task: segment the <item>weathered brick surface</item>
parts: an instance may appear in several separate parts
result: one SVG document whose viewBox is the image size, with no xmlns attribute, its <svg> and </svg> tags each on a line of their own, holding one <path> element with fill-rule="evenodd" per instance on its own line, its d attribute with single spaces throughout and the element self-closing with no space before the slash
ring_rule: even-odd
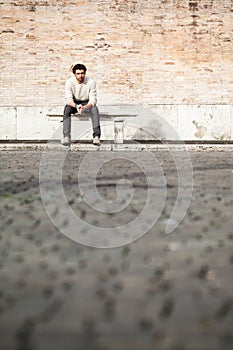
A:
<svg viewBox="0 0 233 350">
<path fill-rule="evenodd" d="M 74 63 L 81 62 L 87 65 L 89 74 L 97 78 L 99 103 L 104 104 L 116 103 L 171 104 L 233 104 L 233 78 L 232 67 L 233 47 L 232 42 L 233 0 L 111 0 L 83 1 L 53 0 L 47 1 L 3 0 L 0 5 L 0 18 L 1 70 L 0 77 L 1 91 L 0 102 L 1 106 L 44 106 L 60 104 L 64 102 L 64 83 L 70 73 L 69 68 Z"/>
</svg>

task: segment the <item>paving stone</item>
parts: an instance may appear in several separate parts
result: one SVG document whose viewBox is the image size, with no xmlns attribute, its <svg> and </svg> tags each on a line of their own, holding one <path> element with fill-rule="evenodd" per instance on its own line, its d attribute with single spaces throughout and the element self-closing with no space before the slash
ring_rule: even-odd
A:
<svg viewBox="0 0 233 350">
<path fill-rule="evenodd" d="M 152 349 L 167 350 L 233 350 L 233 299 L 232 295 L 233 283 L 233 218 L 232 214 L 233 204 L 233 162 L 231 149 L 219 147 L 202 149 L 193 147 L 189 149 L 193 170 L 193 191 L 190 205 L 183 220 L 175 230 L 168 234 L 165 229 L 177 196 L 178 182 L 173 160 L 166 149 L 152 150 L 164 170 L 168 186 L 165 206 L 157 223 L 141 238 L 129 244 L 109 249 L 101 249 L 85 246 L 70 240 L 55 227 L 46 213 L 41 200 L 39 184 L 40 163 L 43 150 L 1 150 L 0 159 L 1 176 L 0 184 L 0 348 L 6 350 L 44 350 L 55 348 L 59 350 L 113 350 L 117 349 L 132 350 Z M 110 201 L 116 198 L 116 183 L 123 178 L 131 181 L 134 187 L 134 195 L 129 207 L 116 214 L 98 213 L 81 200 L 77 173 L 87 152 L 68 151 L 63 167 L 63 188 L 70 206 L 76 214 L 96 226 L 112 227 L 132 221 L 143 208 L 146 198 L 147 180 L 137 165 L 125 159 L 125 151 L 117 152 L 118 159 L 107 163 L 99 170 L 96 182 L 97 189 L 103 198 Z M 59 203 L 54 203 L 54 217 L 63 215 Z M 104 151 L 99 151 L 95 157 L 106 157 Z M 132 150 L 132 156 L 136 161 L 139 153 Z M 61 166 L 54 160 L 54 172 Z M 85 182 L 89 181 L 87 168 Z"/>
</svg>

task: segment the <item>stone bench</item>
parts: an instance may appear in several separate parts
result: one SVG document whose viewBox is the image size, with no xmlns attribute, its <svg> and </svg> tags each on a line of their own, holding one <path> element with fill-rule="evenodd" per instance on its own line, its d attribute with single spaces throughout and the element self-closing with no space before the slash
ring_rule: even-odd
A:
<svg viewBox="0 0 233 350">
<path fill-rule="evenodd" d="M 131 117 L 135 117 L 138 115 L 130 113 L 126 114 L 121 114 L 105 113 L 107 112 L 103 113 L 100 112 L 100 120 L 103 121 L 108 121 L 112 120 L 114 124 L 114 143 L 121 144 L 124 142 L 124 122 L 127 118 Z M 91 115 L 89 114 L 80 114 L 76 113 L 71 116 L 76 118 L 80 121 L 85 121 L 90 120 L 91 122 Z M 52 112 L 46 114 L 50 118 L 55 118 L 53 117 L 59 118 L 63 118 L 63 114 Z"/>
</svg>

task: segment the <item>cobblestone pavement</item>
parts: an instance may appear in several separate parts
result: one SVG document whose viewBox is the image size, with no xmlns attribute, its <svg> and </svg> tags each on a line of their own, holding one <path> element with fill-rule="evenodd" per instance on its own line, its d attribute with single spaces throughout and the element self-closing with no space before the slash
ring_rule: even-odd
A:
<svg viewBox="0 0 233 350">
<path fill-rule="evenodd" d="M 222 147 L 201 149 L 193 147 L 189 152 L 193 167 L 193 190 L 191 203 L 181 224 L 170 234 L 165 234 L 165 226 L 175 202 L 178 188 L 176 168 L 166 149 L 153 150 L 166 175 L 167 185 L 166 203 L 160 218 L 147 234 L 133 243 L 112 249 L 100 249 L 88 247 L 72 241 L 61 233 L 51 222 L 42 205 L 39 187 L 39 170 L 42 151 L 3 150 L 0 155 L 1 178 L 0 189 L 0 348 L 4 350 L 151 350 L 232 350 L 233 346 L 233 184 L 233 161 L 231 148 Z M 67 154 L 63 169 L 63 184 L 68 201 L 74 212 L 94 225 L 108 227 L 129 221 L 143 209 L 147 184 L 145 177 L 136 165 L 124 160 L 124 152 L 118 153 L 123 158 L 108 163 L 100 170 L 96 181 L 100 194 L 108 200 L 114 199 L 116 182 L 123 177 L 131 181 L 135 189 L 135 194 L 128 208 L 116 216 L 112 214 L 98 214 L 89 209 L 81 202 L 76 200 L 80 196 L 77 178 L 77 173 L 85 152 L 72 151 Z M 54 162 L 54 172 L 61 165 Z M 95 156 L 104 155 L 101 149 Z M 132 154 L 137 159 L 137 151 Z"/>
</svg>

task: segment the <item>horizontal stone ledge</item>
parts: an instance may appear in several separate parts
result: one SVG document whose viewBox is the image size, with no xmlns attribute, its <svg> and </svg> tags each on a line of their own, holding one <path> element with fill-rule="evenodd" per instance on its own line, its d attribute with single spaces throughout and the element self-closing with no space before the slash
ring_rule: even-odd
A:
<svg viewBox="0 0 233 350">
<path fill-rule="evenodd" d="M 107 114 L 108 113 L 100 113 L 100 116 L 101 120 L 109 120 L 120 121 L 125 118 L 135 117 L 138 115 L 136 114 L 125 114 L 121 113 L 119 114 L 115 114 L 115 115 L 111 113 Z M 90 120 L 91 118 L 91 114 L 80 114 L 76 113 L 71 116 L 74 117 L 80 120 L 80 121 L 85 120 Z M 46 115 L 50 118 L 63 118 L 63 114 L 57 113 L 59 114 L 53 113 L 49 113 Z"/>
<path fill-rule="evenodd" d="M 119 120 L 124 120 L 124 140 L 152 140 L 156 138 L 167 139 L 174 139 L 175 133 L 180 140 L 215 141 L 223 142 L 233 140 L 233 105 L 219 104 L 192 105 L 188 104 L 159 104 L 151 103 L 144 106 L 130 105 L 98 105 L 100 113 L 102 125 L 102 138 L 108 140 L 114 140 L 114 122 Z M 55 107 L 25 107 L 21 106 L 15 107 L 0 107 L 0 140 L 47 140 L 52 138 L 56 130 L 61 126 L 64 105 L 60 105 Z M 90 118 L 89 114 L 83 114 L 72 119 L 72 130 L 74 139 L 81 139 L 90 140 L 92 136 Z"/>
<path fill-rule="evenodd" d="M 101 151 L 134 151 L 141 151 L 166 150 L 166 152 L 169 147 L 169 150 L 173 149 L 177 151 L 187 151 L 192 149 L 197 150 L 202 150 L 209 151 L 213 150 L 226 151 L 233 151 L 233 142 L 223 143 L 199 142 L 179 142 L 179 143 L 171 141 L 162 143 L 156 142 L 152 143 L 148 142 L 140 143 L 142 142 L 126 142 L 122 144 L 115 144 L 111 142 L 103 141 L 100 146 L 96 146 L 89 142 L 75 142 L 70 145 L 70 147 L 64 146 L 57 142 L 48 142 L 43 140 L 39 142 L 32 141 L 8 142 L 4 142 L 0 141 L 0 151 L 7 151 L 11 150 L 18 151 L 26 150 L 43 151 L 47 150 L 54 151 L 94 151 L 92 152 Z"/>
</svg>

